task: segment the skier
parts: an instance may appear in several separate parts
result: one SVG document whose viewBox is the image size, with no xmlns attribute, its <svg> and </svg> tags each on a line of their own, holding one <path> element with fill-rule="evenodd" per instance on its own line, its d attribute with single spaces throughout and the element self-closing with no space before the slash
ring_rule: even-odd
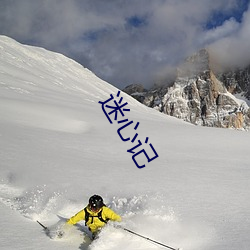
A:
<svg viewBox="0 0 250 250">
<path fill-rule="evenodd" d="M 105 206 L 105 205 L 101 196 L 97 195 L 94 195 L 89 198 L 89 203 L 86 207 L 70 218 L 67 222 L 67 224 L 71 225 L 75 224 L 81 220 L 85 220 L 85 224 L 89 229 L 92 233 L 92 238 L 94 239 L 97 235 L 101 228 L 105 226 L 105 225 L 109 220 L 121 222 L 121 217 L 109 208 Z"/>
</svg>

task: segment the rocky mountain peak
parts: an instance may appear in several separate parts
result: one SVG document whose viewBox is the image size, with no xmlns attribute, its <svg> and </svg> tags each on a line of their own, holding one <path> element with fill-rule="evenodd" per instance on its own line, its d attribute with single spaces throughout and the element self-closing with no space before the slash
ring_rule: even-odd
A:
<svg viewBox="0 0 250 250">
<path fill-rule="evenodd" d="M 134 97 L 139 101 L 150 107 L 154 108 L 168 115 L 174 116 L 197 125 L 216 127 L 244 129 L 250 128 L 250 111 L 249 107 L 245 101 L 237 98 L 232 94 L 241 92 L 245 94 L 249 92 L 247 90 L 250 84 L 250 77 L 249 71 L 245 70 L 215 74 L 212 68 L 210 57 L 208 50 L 203 49 L 189 57 L 178 67 L 176 79 L 171 86 L 167 86 L 155 87 L 148 91 L 144 89 L 140 88 L 141 91 L 131 92 L 125 91 Z"/>
<path fill-rule="evenodd" d="M 197 75 L 201 75 L 206 73 L 209 69 L 210 71 L 210 65 L 209 54 L 207 50 L 206 49 L 202 49 L 190 57 L 189 57 L 178 67 L 177 72 L 177 77 L 193 77 Z"/>
</svg>

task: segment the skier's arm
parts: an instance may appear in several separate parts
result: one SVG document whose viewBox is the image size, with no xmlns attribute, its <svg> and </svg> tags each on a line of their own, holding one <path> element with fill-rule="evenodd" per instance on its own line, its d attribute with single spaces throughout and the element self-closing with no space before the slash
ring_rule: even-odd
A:
<svg viewBox="0 0 250 250">
<path fill-rule="evenodd" d="M 69 219 L 67 222 L 67 224 L 73 225 L 80 221 L 80 220 L 84 220 L 85 216 L 85 212 L 86 211 L 82 210 L 80 211 Z"/>
<path fill-rule="evenodd" d="M 105 208 L 105 217 L 113 221 L 117 221 L 119 222 L 123 219 L 121 219 L 120 215 L 117 214 L 112 210 L 106 207 Z"/>
</svg>

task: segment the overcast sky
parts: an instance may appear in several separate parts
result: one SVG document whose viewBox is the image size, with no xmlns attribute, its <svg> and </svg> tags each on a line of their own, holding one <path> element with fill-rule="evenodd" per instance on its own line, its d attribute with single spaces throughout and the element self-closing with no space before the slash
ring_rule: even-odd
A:
<svg viewBox="0 0 250 250">
<path fill-rule="evenodd" d="M 120 88 L 132 83 L 141 83 L 147 86 L 166 77 L 168 71 L 185 58 L 201 48 L 211 46 L 219 59 L 225 63 L 250 63 L 250 15 L 249 0 L 0 0 L 0 34 L 11 37 L 22 43 L 39 46 L 62 53 L 74 59 L 103 79 Z"/>
</svg>

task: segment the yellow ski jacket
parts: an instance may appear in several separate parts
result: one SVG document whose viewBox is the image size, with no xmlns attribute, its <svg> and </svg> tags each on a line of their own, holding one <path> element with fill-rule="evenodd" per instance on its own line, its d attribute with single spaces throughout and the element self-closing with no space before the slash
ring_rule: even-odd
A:
<svg viewBox="0 0 250 250">
<path fill-rule="evenodd" d="M 103 206 L 99 211 L 95 212 L 91 211 L 88 207 L 85 208 L 89 214 L 89 216 L 88 221 L 85 221 L 86 224 L 92 233 L 95 233 L 107 223 L 103 222 L 109 220 L 121 222 L 121 217 L 112 210 L 109 208 L 105 206 Z M 83 209 L 73 216 L 67 221 L 67 225 L 68 224 L 74 225 L 75 224 L 81 220 L 85 220 L 85 210 Z M 105 221 L 103 221 L 98 218 L 98 216 L 100 213 L 101 210 L 101 217 L 103 220 Z"/>
</svg>

